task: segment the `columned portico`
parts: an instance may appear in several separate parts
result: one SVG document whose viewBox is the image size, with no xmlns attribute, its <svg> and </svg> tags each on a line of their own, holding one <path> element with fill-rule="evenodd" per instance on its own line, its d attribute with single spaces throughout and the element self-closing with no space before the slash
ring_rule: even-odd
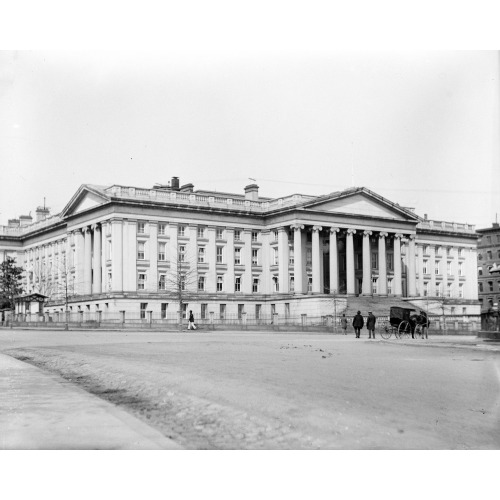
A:
<svg viewBox="0 0 500 500">
<path fill-rule="evenodd" d="M 356 230 L 351 228 L 346 230 L 346 263 L 347 285 L 347 294 L 351 295 L 355 295 L 355 277 L 354 254 L 354 249 L 353 236 L 356 232 Z"/>
<path fill-rule="evenodd" d="M 408 284 L 408 296 L 413 297 L 417 296 L 416 289 L 416 263 L 415 240 L 415 235 L 409 235 L 408 252 L 408 274 L 407 278 Z"/>
<path fill-rule="evenodd" d="M 363 270 L 362 293 L 364 295 L 371 295 L 371 270 L 370 247 L 370 238 L 372 234 L 372 231 L 366 230 L 363 233 L 363 248 L 362 246 Z"/>
<path fill-rule="evenodd" d="M 330 255 L 329 259 L 330 271 L 330 293 L 339 293 L 338 268 L 338 255 L 337 238 L 337 234 L 340 230 L 334 227 L 335 228 L 330 228 Z"/>
<path fill-rule="evenodd" d="M 403 235 L 399 233 L 396 233 L 393 238 L 394 244 L 394 296 L 402 296 L 402 278 L 401 255 L 401 240 Z"/>
<path fill-rule="evenodd" d="M 288 230 L 284 227 L 279 227 L 278 230 L 278 248 L 279 276 L 279 284 L 281 293 L 288 293 L 289 289 L 289 268 L 288 235 Z"/>
<path fill-rule="evenodd" d="M 319 234 L 322 229 L 322 226 L 313 226 L 312 231 L 312 289 L 313 293 L 321 293 L 321 274 L 320 257 L 320 253 Z"/>
<path fill-rule="evenodd" d="M 386 246 L 386 238 L 389 234 L 386 232 L 380 232 L 378 242 L 378 267 L 379 271 L 378 284 L 378 294 L 382 296 L 387 296 L 387 269 Z"/>
<path fill-rule="evenodd" d="M 92 291 L 92 232 L 90 227 L 86 227 L 84 233 L 84 285 L 83 289 L 85 295 L 91 295 Z"/>
<path fill-rule="evenodd" d="M 302 247 L 302 231 L 305 227 L 302 225 L 296 224 L 291 226 L 293 230 L 294 236 L 294 285 L 295 293 L 303 293 L 303 270 Z"/>
<path fill-rule="evenodd" d="M 101 226 L 97 224 L 93 224 L 94 236 L 94 240 L 93 263 L 93 293 L 100 294 L 102 290 L 101 265 L 102 260 L 101 257 L 101 249 L 102 245 L 101 241 Z"/>
</svg>

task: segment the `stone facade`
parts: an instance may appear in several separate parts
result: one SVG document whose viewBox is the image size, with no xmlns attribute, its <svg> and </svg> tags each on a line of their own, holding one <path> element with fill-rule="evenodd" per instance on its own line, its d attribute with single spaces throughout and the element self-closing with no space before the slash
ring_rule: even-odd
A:
<svg viewBox="0 0 500 500">
<path fill-rule="evenodd" d="M 478 293 L 482 310 L 485 311 L 500 303 L 500 224 L 494 222 L 492 227 L 484 229 L 478 230 L 480 237 L 478 244 Z"/>
<path fill-rule="evenodd" d="M 266 317 L 276 314 L 290 316 L 331 314 L 332 298 L 340 297 L 346 300 L 355 295 L 407 298 L 419 302 L 445 298 L 449 307 L 459 307 L 458 313 L 475 314 L 479 312 L 477 289 L 477 235 L 472 225 L 429 221 L 365 188 L 354 188 L 317 197 L 296 194 L 276 199 L 259 197 L 258 186 L 250 185 L 240 194 L 194 190 L 192 183 L 180 188 L 175 177 L 170 185 L 144 189 L 114 185 L 109 187 L 82 185 L 60 214 L 31 223 L 0 228 L 0 247 L 2 258 L 11 254 L 26 269 L 25 286 L 27 293 L 39 292 L 50 297 L 46 310 L 61 312 L 67 303 L 71 311 L 101 311 L 163 317 L 178 311 L 174 288 L 181 277 L 185 306 L 201 317 L 239 317 L 243 314 Z"/>
</svg>

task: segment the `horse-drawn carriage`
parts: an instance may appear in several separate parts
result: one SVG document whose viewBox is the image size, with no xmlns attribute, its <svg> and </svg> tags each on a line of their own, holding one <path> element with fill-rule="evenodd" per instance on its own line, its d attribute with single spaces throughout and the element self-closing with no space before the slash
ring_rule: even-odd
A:
<svg viewBox="0 0 500 500">
<path fill-rule="evenodd" d="M 413 338 L 422 337 L 420 338 L 427 337 L 427 329 L 430 323 L 426 313 L 421 310 L 418 314 L 415 309 L 394 306 L 390 308 L 390 315 L 389 322 L 383 323 L 381 326 L 381 337 L 388 340 L 393 335 L 397 338 L 409 338 L 410 334 Z"/>
</svg>

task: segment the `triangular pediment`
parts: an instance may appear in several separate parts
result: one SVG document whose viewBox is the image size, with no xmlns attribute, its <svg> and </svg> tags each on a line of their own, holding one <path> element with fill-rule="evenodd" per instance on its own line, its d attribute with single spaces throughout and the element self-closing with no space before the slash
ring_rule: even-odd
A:
<svg viewBox="0 0 500 500">
<path fill-rule="evenodd" d="M 93 188 L 87 185 L 82 185 L 65 208 L 62 213 L 63 216 L 75 215 L 104 204 L 110 201 L 109 197 L 99 189 Z"/>
<path fill-rule="evenodd" d="M 331 197 L 323 197 L 319 200 L 310 202 L 304 205 L 304 209 L 317 211 L 328 212 L 336 214 L 345 214 L 350 215 L 383 218 L 404 221 L 413 220 L 417 221 L 418 217 L 409 210 L 364 189 L 361 189 L 351 193 L 332 194 Z"/>
</svg>

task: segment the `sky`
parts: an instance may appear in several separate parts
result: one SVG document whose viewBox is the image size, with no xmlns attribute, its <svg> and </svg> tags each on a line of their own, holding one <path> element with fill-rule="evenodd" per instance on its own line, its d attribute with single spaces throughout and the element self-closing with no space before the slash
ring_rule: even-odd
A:
<svg viewBox="0 0 500 500">
<path fill-rule="evenodd" d="M 0 224 L 6 224 L 8 219 L 32 212 L 45 202 L 55 214 L 62 210 L 81 184 L 124 185 L 149 188 L 178 176 L 182 184 L 192 182 L 196 188 L 239 193 L 255 179 L 261 196 L 276 197 L 297 193 L 320 195 L 360 185 L 432 219 L 469 223 L 486 228 L 500 215 L 499 188 L 499 53 L 492 51 L 311 51 L 302 54 L 222 53 L 177 54 L 171 51 L 58 51 L 0 51 Z"/>
</svg>

